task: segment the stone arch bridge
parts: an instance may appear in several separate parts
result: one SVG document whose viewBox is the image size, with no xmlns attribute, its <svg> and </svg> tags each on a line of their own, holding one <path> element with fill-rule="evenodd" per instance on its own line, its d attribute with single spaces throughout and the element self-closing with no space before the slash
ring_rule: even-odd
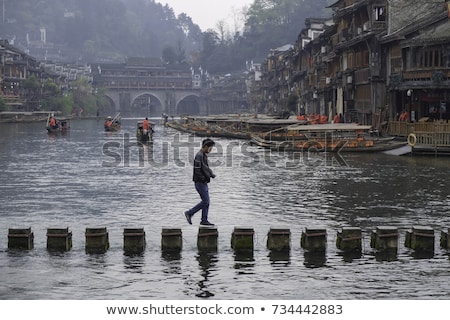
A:
<svg viewBox="0 0 450 320">
<path fill-rule="evenodd" d="M 201 90 L 197 89 L 149 89 L 127 89 L 121 88 L 120 90 L 108 88 L 105 92 L 106 96 L 110 99 L 115 112 L 120 112 L 126 114 L 131 114 L 135 111 L 141 109 L 147 109 L 149 114 L 160 115 L 163 113 L 170 115 L 191 114 L 207 114 L 206 100 L 201 97 Z"/>
</svg>

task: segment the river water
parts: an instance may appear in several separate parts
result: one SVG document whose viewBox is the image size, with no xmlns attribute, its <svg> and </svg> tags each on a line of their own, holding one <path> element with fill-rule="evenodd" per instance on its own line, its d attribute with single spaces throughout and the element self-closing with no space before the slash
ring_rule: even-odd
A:
<svg viewBox="0 0 450 320">
<path fill-rule="evenodd" d="M 104 133 L 101 120 L 72 121 L 69 133 L 64 136 L 47 134 L 42 123 L 20 124 L 0 123 L 0 299 L 318 299 L 450 299 L 450 261 L 448 252 L 439 247 L 440 232 L 450 227 L 450 158 L 404 156 L 400 157 L 381 154 L 343 154 L 339 157 L 328 154 L 286 154 L 267 151 L 238 140 L 216 139 L 216 147 L 210 155 L 210 163 L 218 177 L 210 183 L 210 221 L 216 224 L 219 234 L 217 252 L 205 254 L 197 250 L 197 236 L 200 213 L 193 217 L 193 226 L 187 224 L 182 213 L 199 200 L 192 183 L 192 159 L 202 140 L 160 125 L 156 125 L 153 145 L 138 147 L 134 134 L 135 119 L 123 119 L 122 132 Z M 378 226 L 396 226 L 400 231 L 398 253 L 388 258 L 380 257 L 370 246 L 370 232 Z M 404 246 L 405 232 L 415 225 L 431 227 L 435 230 L 435 252 L 425 257 L 419 256 Z M 336 233 L 343 226 L 361 227 L 363 234 L 363 253 L 349 258 L 335 248 Z M 300 246 L 301 233 L 307 228 L 319 226 L 327 230 L 327 249 L 324 255 L 312 256 Z M 73 232 L 73 249 L 67 252 L 55 253 L 46 250 L 46 228 L 66 228 Z M 106 227 L 109 233 L 110 248 L 105 254 L 88 254 L 85 250 L 85 228 Z M 143 255 L 125 256 L 123 249 L 123 228 L 145 228 L 147 246 Z M 291 250 L 285 255 L 274 255 L 266 248 L 267 234 L 271 227 L 291 229 Z M 254 228 L 255 241 L 253 254 L 236 255 L 229 244 L 234 227 Z M 8 250 L 8 228 L 28 228 L 34 232 L 34 249 L 27 251 Z M 179 255 L 167 254 L 161 251 L 161 230 L 167 227 L 182 228 L 183 247 Z"/>
</svg>

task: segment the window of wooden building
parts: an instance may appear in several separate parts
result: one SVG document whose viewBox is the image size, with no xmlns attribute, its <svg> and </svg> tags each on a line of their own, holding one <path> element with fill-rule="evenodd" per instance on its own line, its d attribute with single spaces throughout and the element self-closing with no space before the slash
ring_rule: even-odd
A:
<svg viewBox="0 0 450 320">
<path fill-rule="evenodd" d="M 362 51 L 356 52 L 355 57 L 356 55 L 355 67 L 365 67 L 369 66 L 369 52 L 368 50 L 364 50 Z"/>
<path fill-rule="evenodd" d="M 347 53 L 347 69 L 351 69 L 354 68 L 354 54 L 352 53 Z"/>
<path fill-rule="evenodd" d="M 412 67 L 421 68 L 429 68 L 444 67 L 444 61 L 442 51 L 440 48 L 421 48 L 416 50 L 412 60 Z"/>
<path fill-rule="evenodd" d="M 356 87 L 355 94 L 355 107 L 358 111 L 362 113 L 366 113 L 371 111 L 371 88 L 370 84 L 366 84 L 368 85 L 360 85 Z"/>
<path fill-rule="evenodd" d="M 386 10 L 384 6 L 377 6 L 375 7 L 374 8 L 374 20 L 377 21 L 386 21 Z"/>
<path fill-rule="evenodd" d="M 390 51 L 391 61 L 390 59 L 391 67 L 391 73 L 397 73 L 402 71 L 402 56 L 401 47 L 399 46 L 395 46 L 391 47 Z"/>
</svg>

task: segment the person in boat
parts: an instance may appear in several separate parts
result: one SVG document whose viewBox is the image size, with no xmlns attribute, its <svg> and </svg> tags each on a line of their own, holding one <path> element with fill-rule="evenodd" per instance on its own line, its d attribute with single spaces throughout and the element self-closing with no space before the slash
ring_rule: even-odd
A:
<svg viewBox="0 0 450 320">
<path fill-rule="evenodd" d="M 202 141 L 202 147 L 195 156 L 193 170 L 193 181 L 194 181 L 196 190 L 200 196 L 201 201 L 191 209 L 184 212 L 185 217 L 188 223 L 192 225 L 192 218 L 195 213 L 202 210 L 202 215 L 200 225 L 208 226 L 212 226 L 215 224 L 210 223 L 208 219 L 210 200 L 209 193 L 208 184 L 211 178 L 215 178 L 215 175 L 209 166 L 208 161 L 208 155 L 211 151 L 215 144 L 213 140 L 208 138 Z"/>
<path fill-rule="evenodd" d="M 342 113 L 340 113 L 339 116 L 339 122 L 341 123 L 345 123 L 345 121 L 344 117 Z"/>
<path fill-rule="evenodd" d="M 146 135 L 149 131 L 149 122 L 147 116 L 143 121 L 143 127 L 142 125 L 143 130 L 143 134 Z"/>
<path fill-rule="evenodd" d="M 167 124 L 169 115 L 168 115 L 165 113 L 163 113 L 162 116 L 164 125 L 166 125 Z"/>
<path fill-rule="evenodd" d="M 105 122 L 105 127 L 110 127 L 112 124 L 112 117 L 110 116 L 108 116 Z"/>
<path fill-rule="evenodd" d="M 319 120 L 319 124 L 324 124 L 328 123 L 328 115 L 327 117 L 324 113 L 323 115 L 320 115 Z"/>
<path fill-rule="evenodd" d="M 335 112 L 335 115 L 333 119 L 333 123 L 336 123 L 334 124 L 339 123 L 340 123 L 340 117 L 337 112 L 336 114 Z"/>
<path fill-rule="evenodd" d="M 56 120 L 53 116 L 51 116 L 49 121 L 49 125 L 52 129 L 56 129 L 58 128 L 58 124 Z"/>
</svg>

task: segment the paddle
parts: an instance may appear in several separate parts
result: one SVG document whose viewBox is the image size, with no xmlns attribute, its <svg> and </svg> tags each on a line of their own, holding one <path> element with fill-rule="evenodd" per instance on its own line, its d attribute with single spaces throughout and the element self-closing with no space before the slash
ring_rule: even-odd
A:
<svg viewBox="0 0 450 320">
<path fill-rule="evenodd" d="M 120 113 L 121 112 L 117 113 L 111 121 L 111 123 L 115 123 L 113 122 L 119 117 Z"/>
</svg>

